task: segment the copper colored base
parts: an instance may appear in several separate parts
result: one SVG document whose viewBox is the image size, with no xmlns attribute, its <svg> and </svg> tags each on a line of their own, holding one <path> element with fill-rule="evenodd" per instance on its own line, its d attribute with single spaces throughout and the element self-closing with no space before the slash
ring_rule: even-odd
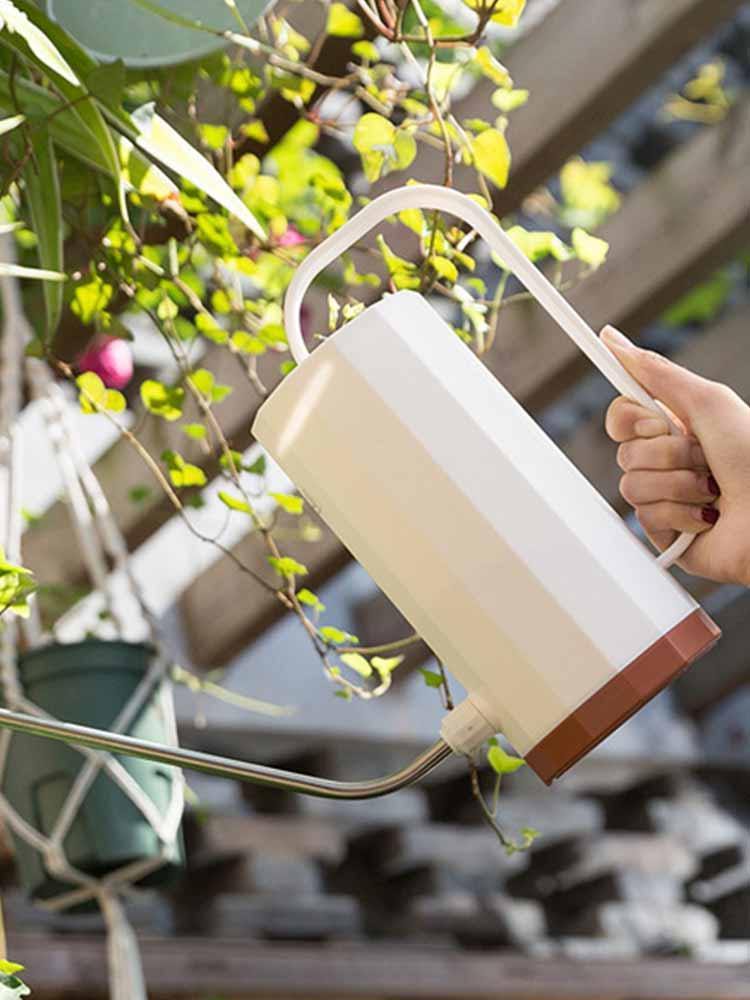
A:
<svg viewBox="0 0 750 1000">
<path fill-rule="evenodd" d="M 547 785 L 559 777 L 616 729 L 718 641 L 721 635 L 720 629 L 702 609 L 699 608 L 622 670 L 557 726 L 526 755 L 526 762 Z"/>
</svg>

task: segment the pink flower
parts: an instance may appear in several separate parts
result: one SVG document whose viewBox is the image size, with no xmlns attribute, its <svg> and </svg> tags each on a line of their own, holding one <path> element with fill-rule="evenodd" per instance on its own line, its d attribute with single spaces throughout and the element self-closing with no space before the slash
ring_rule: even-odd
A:
<svg viewBox="0 0 750 1000">
<path fill-rule="evenodd" d="M 305 243 L 306 239 L 293 225 L 289 225 L 285 231 L 277 240 L 277 245 L 283 247 L 293 247 Z"/>
<path fill-rule="evenodd" d="M 129 345 L 125 340 L 101 334 L 95 337 L 79 360 L 78 367 L 81 372 L 91 371 L 97 374 L 108 388 L 123 389 L 130 381 L 133 375 L 134 367 L 132 353 Z"/>
</svg>

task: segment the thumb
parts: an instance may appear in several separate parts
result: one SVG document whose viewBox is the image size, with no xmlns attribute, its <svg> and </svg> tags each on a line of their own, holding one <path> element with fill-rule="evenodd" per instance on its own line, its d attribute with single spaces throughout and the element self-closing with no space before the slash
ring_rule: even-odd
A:
<svg viewBox="0 0 750 1000">
<path fill-rule="evenodd" d="M 693 422 L 707 383 L 705 379 L 676 364 L 659 354 L 638 347 L 614 327 L 608 326 L 602 330 L 601 339 L 631 375 L 655 398 L 664 404 L 686 424 Z"/>
</svg>

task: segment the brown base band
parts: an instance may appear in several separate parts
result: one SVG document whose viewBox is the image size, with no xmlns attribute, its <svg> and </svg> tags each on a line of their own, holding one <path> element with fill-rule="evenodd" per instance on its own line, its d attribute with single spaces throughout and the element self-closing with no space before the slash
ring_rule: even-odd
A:
<svg viewBox="0 0 750 1000">
<path fill-rule="evenodd" d="M 698 609 L 662 637 L 591 696 L 574 712 L 559 724 L 526 755 L 526 762 L 547 785 L 559 777 L 616 729 L 718 641 L 721 635 L 720 629 L 702 609 Z"/>
</svg>

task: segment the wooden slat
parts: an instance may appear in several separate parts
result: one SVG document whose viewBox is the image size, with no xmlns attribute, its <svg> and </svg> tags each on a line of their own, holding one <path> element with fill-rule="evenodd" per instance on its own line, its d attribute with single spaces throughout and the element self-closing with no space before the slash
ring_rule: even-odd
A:
<svg viewBox="0 0 750 1000">
<path fill-rule="evenodd" d="M 571 301 L 596 329 L 609 321 L 634 335 L 679 296 L 750 242 L 750 185 L 747 181 L 747 164 L 750 160 L 750 100 L 739 105 L 723 126 L 702 132 L 629 196 L 620 212 L 602 230 L 612 247 L 609 262 L 571 293 Z M 508 309 L 487 365 L 515 396 L 533 411 L 554 399 L 586 365 L 585 359 L 540 308 L 531 302 Z M 192 650 L 196 663 L 220 664 L 259 633 L 260 627 L 281 613 L 276 601 L 255 593 L 242 602 L 228 596 L 236 594 L 237 572 L 227 559 L 220 559 L 187 590 L 181 603 L 190 636 L 199 637 Z M 328 539 L 320 557 L 308 562 L 318 585 L 337 571 L 345 560 L 345 550 Z M 222 627 L 213 625 L 218 616 Z"/>
<path fill-rule="evenodd" d="M 530 90 L 528 105 L 511 115 L 508 136 L 514 160 L 508 187 L 497 195 L 494 208 L 504 215 L 604 128 L 715 25 L 732 14 L 741 4 L 735 1 L 705 3 L 701 0 L 680 0 L 667 3 L 659 0 L 631 3 L 620 0 L 597 0 L 595 17 L 591 6 L 576 0 L 566 0 L 550 13 L 538 31 L 530 34 L 510 53 L 509 62 L 518 79 L 518 85 Z"/>
<path fill-rule="evenodd" d="M 702 659 L 697 668 L 686 673 L 675 683 L 675 692 L 679 703 L 684 710 L 694 717 L 700 718 L 722 699 L 750 681 L 750 594 L 746 591 L 714 616 L 723 633 L 720 643 Z"/>
<path fill-rule="evenodd" d="M 517 85 L 531 91 L 528 104 L 511 115 L 507 133 L 514 158 L 508 187 L 495 195 L 494 208 L 501 216 L 516 209 L 525 196 L 550 178 L 573 155 L 599 133 L 708 32 L 740 7 L 740 0 L 671 0 L 670 4 L 659 0 L 597 0 L 595 17 L 589 4 L 574 0 L 564 0 L 538 26 L 511 48 L 504 60 Z M 456 110 L 457 118 L 489 117 L 494 86 L 482 82 Z M 442 157 L 434 151 L 424 149 L 411 174 L 423 181 L 441 182 L 443 173 Z M 469 171 L 458 168 L 455 177 L 458 187 L 473 190 L 476 185 Z M 403 182 L 398 174 L 387 182 L 390 187 Z"/>
<path fill-rule="evenodd" d="M 622 208 L 599 232 L 611 245 L 610 258 L 599 270 L 569 293 L 569 299 L 595 330 L 610 322 L 635 335 L 647 324 L 657 319 L 666 307 L 750 243 L 750 186 L 746 169 L 750 158 L 750 99 L 742 101 L 719 128 L 703 130 L 630 194 Z M 588 364 L 580 352 L 536 304 L 526 302 L 509 311 L 500 327 L 499 342 L 489 364 L 508 389 L 533 410 L 555 399 Z"/>
<path fill-rule="evenodd" d="M 323 946 L 255 944 L 240 940 L 167 939 L 151 938 L 140 942 L 149 995 L 156 998 L 227 994 L 249 998 L 358 998 L 402 1000 L 564 1000 L 628 1000 L 633 997 L 647 997 L 653 1000 L 746 1000 L 750 997 L 750 981 L 744 966 L 711 964 L 678 958 L 623 961 L 581 961 L 529 958 L 498 952 L 485 953 L 376 944 Z M 36 994 L 92 1000 L 105 996 L 107 968 L 104 939 L 70 936 L 63 938 L 11 934 L 9 945 L 13 958 L 26 964 Z"/>
</svg>

